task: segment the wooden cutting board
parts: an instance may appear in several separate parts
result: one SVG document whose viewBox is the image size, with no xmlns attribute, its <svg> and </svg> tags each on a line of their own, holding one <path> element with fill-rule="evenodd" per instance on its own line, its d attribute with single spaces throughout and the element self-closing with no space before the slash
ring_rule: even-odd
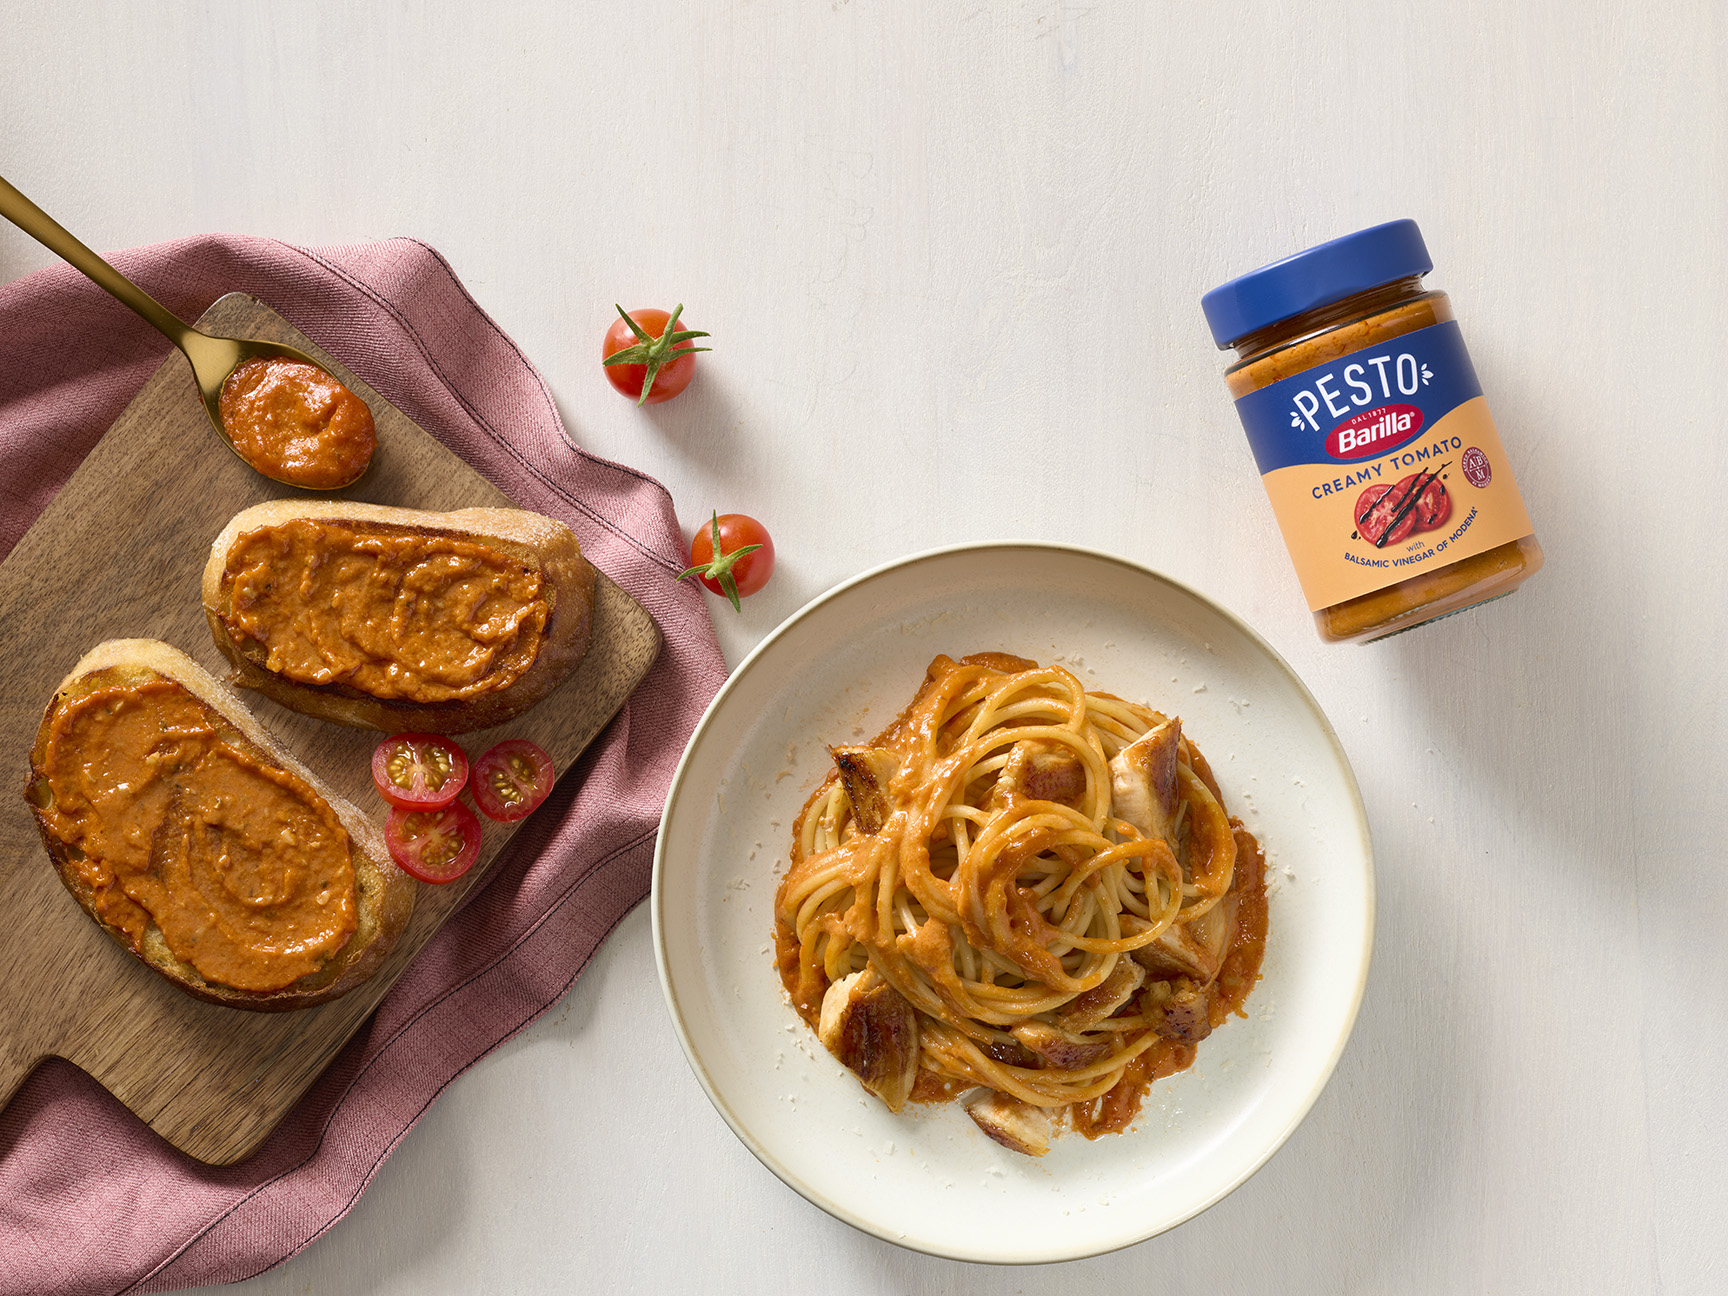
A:
<svg viewBox="0 0 1728 1296">
<path fill-rule="evenodd" d="M 464 879 L 445 887 L 421 886 L 411 923 L 381 971 L 351 994 L 323 1006 L 289 1014 L 253 1013 L 195 1001 L 143 966 L 85 915 L 54 873 L 22 796 L 30 746 L 53 688 L 84 652 L 103 639 L 154 637 L 176 645 L 221 678 L 228 668 L 212 643 L 200 602 L 200 580 L 212 539 L 241 507 L 300 493 L 256 475 L 221 443 L 199 403 L 186 362 L 175 353 L 146 384 L 0 568 L 0 964 L 0 1106 L 43 1059 L 58 1055 L 85 1070 L 171 1143 L 203 1162 L 229 1165 L 256 1149 L 371 1012 L 412 959 L 485 874 L 518 825 L 486 823 L 481 859 Z M 198 323 L 210 332 L 285 342 L 306 349 L 369 403 L 380 440 L 373 467 L 339 496 L 430 510 L 512 505 L 509 499 L 265 305 L 240 293 L 219 300 Z M 527 714 L 495 730 L 457 736 L 473 758 L 502 737 L 528 737 L 549 752 L 563 775 L 646 673 L 660 649 L 659 629 L 644 610 L 602 574 L 597 585 L 591 648 L 569 680 Z M 380 818 L 388 811 L 371 783 L 368 761 L 379 736 L 302 717 L 248 692 L 242 695 L 268 729 L 343 796 Z"/>
</svg>

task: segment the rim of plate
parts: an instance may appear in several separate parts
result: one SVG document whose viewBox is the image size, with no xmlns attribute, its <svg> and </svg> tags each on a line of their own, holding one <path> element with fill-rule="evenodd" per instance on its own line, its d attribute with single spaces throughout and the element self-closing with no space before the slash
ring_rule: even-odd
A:
<svg viewBox="0 0 1728 1296">
<path fill-rule="evenodd" d="M 649 901 L 656 969 L 680 1047 L 707 1098 L 745 1148 L 781 1182 L 828 1215 L 865 1233 L 908 1251 L 964 1262 L 1008 1266 L 1052 1264 L 1109 1254 L 1149 1240 L 1202 1214 L 1252 1178 L 1295 1132 L 1327 1086 L 1355 1028 L 1370 969 L 1376 921 L 1376 888 L 1372 841 L 1359 784 L 1334 727 L 1304 682 L 1278 651 L 1237 614 L 1185 582 L 1119 554 L 1071 543 L 1021 539 L 962 542 L 923 550 L 873 566 L 819 594 L 772 629 L 730 673 L 691 733 L 671 780 L 656 837 Z M 992 1258 L 920 1244 L 890 1233 L 885 1227 L 837 1202 L 781 1165 L 758 1141 L 725 1100 L 692 1043 L 668 968 L 662 903 L 666 829 L 678 801 L 691 755 L 732 691 L 777 641 L 828 603 L 885 574 L 962 553 L 1032 549 L 1069 554 L 1122 566 L 1191 598 L 1225 619 L 1286 676 L 1318 724 L 1345 776 L 1355 825 L 1360 834 L 1364 861 L 1364 940 L 1359 970 L 1342 1030 L 1309 1090 L 1268 1145 L 1222 1188 L 1180 1213 L 1109 1246 L 1082 1246 L 1032 1258 Z"/>
</svg>

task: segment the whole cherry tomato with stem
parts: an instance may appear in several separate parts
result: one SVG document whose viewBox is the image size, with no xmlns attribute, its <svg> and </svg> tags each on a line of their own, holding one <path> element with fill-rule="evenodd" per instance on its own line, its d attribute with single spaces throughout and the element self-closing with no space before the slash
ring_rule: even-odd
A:
<svg viewBox="0 0 1728 1296">
<path fill-rule="evenodd" d="M 740 514 L 715 515 L 709 528 L 698 531 L 691 542 L 690 566 L 680 573 L 679 580 L 696 574 L 710 591 L 727 596 L 736 611 L 741 611 L 740 597 L 754 594 L 766 585 L 774 569 L 775 553 L 772 540 L 766 528 L 756 519 Z"/>
<path fill-rule="evenodd" d="M 692 339 L 710 337 L 707 332 L 676 328 L 683 308 L 682 304 L 669 314 L 658 309 L 642 309 L 629 314 L 616 305 L 620 318 L 609 327 L 603 343 L 603 365 L 614 388 L 625 395 L 637 398 L 637 405 L 663 402 L 683 392 L 695 375 L 695 354 L 713 349 L 688 345 Z"/>
</svg>

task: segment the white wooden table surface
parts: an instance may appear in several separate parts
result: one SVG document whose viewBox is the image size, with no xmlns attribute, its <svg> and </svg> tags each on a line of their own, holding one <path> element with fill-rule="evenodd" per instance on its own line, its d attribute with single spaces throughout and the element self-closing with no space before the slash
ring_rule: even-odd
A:
<svg viewBox="0 0 1728 1296">
<path fill-rule="evenodd" d="M 765 518 L 782 555 L 774 583 L 739 615 L 714 605 L 729 662 L 809 598 L 869 565 L 942 542 L 1030 535 L 1114 550 L 1191 582 L 1249 620 L 1294 664 L 1339 728 L 1364 790 L 1378 853 L 1379 921 L 1373 972 L 1352 1042 L 1308 1121 L 1254 1180 L 1189 1225 L 1110 1257 L 1020 1272 L 925 1259 L 855 1232 L 805 1203 L 754 1161 L 708 1105 L 677 1047 L 655 975 L 645 906 L 610 939 L 563 1004 L 453 1085 L 333 1232 L 247 1291 L 405 1294 L 595 1290 L 922 1292 L 1716 1292 L 1728 1290 L 1728 856 L 1724 542 L 1728 18 L 1716 3 L 1230 4 L 801 0 L 620 4 L 51 5 L 3 0 L 0 170 L 99 250 L 221 229 L 318 244 L 410 234 L 434 244 L 546 375 L 577 440 L 666 481 L 688 529 L 715 507 Z M 1517 597 L 1366 650 L 1323 647 L 1310 628 L 1197 304 L 1222 279 L 1322 239 L 1406 214 L 1419 220 L 1459 315 L 1549 561 Z M 685 304 L 716 345 L 690 393 L 642 413 L 609 390 L 596 357 L 613 304 Z M 0 229 L 0 282 L 47 264 L 41 248 Z"/>
</svg>

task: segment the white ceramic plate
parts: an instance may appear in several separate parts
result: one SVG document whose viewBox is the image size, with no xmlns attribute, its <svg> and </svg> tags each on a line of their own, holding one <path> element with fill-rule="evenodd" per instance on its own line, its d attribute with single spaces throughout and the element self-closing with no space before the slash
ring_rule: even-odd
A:
<svg viewBox="0 0 1728 1296">
<path fill-rule="evenodd" d="M 735 671 L 695 731 L 673 781 L 658 840 L 651 901 L 658 966 L 677 1032 L 698 1078 L 731 1128 L 769 1169 L 815 1205 L 862 1230 L 915 1250 L 976 1262 L 1036 1263 L 1090 1256 L 1146 1239 L 1195 1215 L 1240 1185 L 1283 1143 L 1319 1096 L 1346 1042 L 1362 995 L 1372 942 L 1373 876 L 1369 835 L 1355 779 L 1327 719 L 1288 665 L 1242 621 L 1180 584 L 1115 556 L 1060 546 L 1008 542 L 931 551 L 870 571 L 817 599 L 777 629 Z M 825 746 L 871 737 L 909 702 L 932 656 L 987 650 L 1064 663 L 1086 684 L 1174 713 L 1214 767 L 1228 806 L 1260 837 L 1269 858 L 1270 932 L 1262 979 L 1246 1008 L 1202 1044 L 1194 1067 L 1155 1085 L 1130 1131 L 1092 1141 L 1069 1133 L 1040 1160 L 1012 1154 L 986 1139 L 955 1104 L 890 1113 L 823 1049 L 792 1009 L 771 963 L 772 904 L 799 808 L 830 765 Z"/>
</svg>

